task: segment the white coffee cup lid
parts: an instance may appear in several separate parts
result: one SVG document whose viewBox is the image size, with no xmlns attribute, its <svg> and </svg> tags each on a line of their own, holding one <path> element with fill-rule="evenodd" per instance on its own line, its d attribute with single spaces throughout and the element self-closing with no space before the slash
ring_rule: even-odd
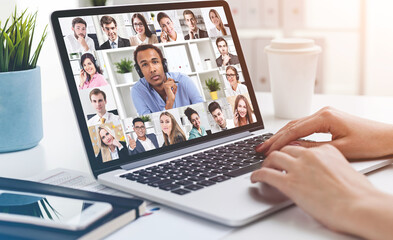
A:
<svg viewBox="0 0 393 240">
<path fill-rule="evenodd" d="M 319 53 L 322 51 L 320 46 L 315 45 L 315 44 L 314 40 L 310 39 L 294 38 L 277 38 L 279 39 L 274 39 L 272 40 L 270 45 L 266 46 L 265 49 L 266 52 L 279 53 L 291 54 L 310 53 L 310 54 L 315 53 Z"/>
</svg>

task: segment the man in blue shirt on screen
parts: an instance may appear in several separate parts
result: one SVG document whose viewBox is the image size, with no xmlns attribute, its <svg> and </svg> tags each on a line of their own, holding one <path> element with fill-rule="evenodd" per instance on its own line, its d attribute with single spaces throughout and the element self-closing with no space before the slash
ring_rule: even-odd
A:
<svg viewBox="0 0 393 240">
<path fill-rule="evenodd" d="M 160 49 L 152 45 L 149 44 L 145 45 L 139 45 L 134 52 L 135 67 L 141 79 L 131 88 L 131 96 L 135 107 L 139 115 L 143 115 L 151 113 L 189 105 L 199 103 L 204 101 L 196 86 L 188 76 L 180 73 L 172 72 L 168 72 L 167 63 Z"/>
</svg>

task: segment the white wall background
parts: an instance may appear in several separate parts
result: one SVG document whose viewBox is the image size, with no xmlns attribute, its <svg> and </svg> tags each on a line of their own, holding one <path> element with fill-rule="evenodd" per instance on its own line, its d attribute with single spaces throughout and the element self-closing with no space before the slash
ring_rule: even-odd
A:
<svg viewBox="0 0 393 240">
<path fill-rule="evenodd" d="M 367 25 L 367 40 L 366 63 L 367 68 L 366 75 L 366 94 L 371 95 L 393 95 L 393 13 L 393 2 L 389 0 L 367 0 L 367 7 L 368 14 Z"/>
<path fill-rule="evenodd" d="M 50 25 L 48 25 L 49 33 L 45 42 L 38 61 L 38 64 L 41 68 L 43 102 L 54 99 L 67 96 L 68 92 L 65 82 L 63 73 L 58 55 L 57 48 L 55 43 Z M 11 1 L 1 0 L 0 17 L 2 23 L 13 11 L 16 3 L 20 12 L 21 11 L 27 8 L 29 12 L 33 12 L 38 11 L 38 16 L 35 33 L 35 40 L 32 45 L 36 46 L 37 42 L 45 27 L 50 21 L 50 14 L 56 10 L 76 8 L 78 0 L 56 1 L 57 2 L 46 0 L 15 0 Z"/>
<path fill-rule="evenodd" d="M 326 47 L 323 51 L 327 54 L 324 65 L 326 93 L 351 94 L 357 94 L 359 82 L 359 42 L 356 30 L 360 21 L 359 8 L 361 0 L 305 0 L 306 27 L 312 29 L 312 36 L 318 35 L 326 38 Z M 371 95 L 393 95 L 393 67 L 391 67 L 393 60 L 393 8 L 393 2 L 388 0 L 366 0 L 366 30 L 365 93 Z M 50 30 L 38 63 L 41 67 L 43 96 L 43 100 L 46 101 L 67 95 L 67 91 L 53 36 Z M 19 0 L 9 1 L 1 0 L 0 17 L 2 23 L 12 13 L 15 5 L 21 10 L 28 7 L 30 12 L 39 11 L 36 33 L 37 37 L 41 34 L 45 25 L 49 23 L 50 13 L 55 10 L 74 8 L 78 6 L 79 0 L 56 1 L 55 5 L 53 1 L 45 0 Z M 137 2 L 132 0 L 109 0 L 108 2 L 123 4 Z M 298 30 L 298 34 L 305 36 L 311 32 Z M 138 2 L 155 2 L 157 0 L 139 0 Z M 317 32 L 318 29 L 329 30 Z"/>
</svg>

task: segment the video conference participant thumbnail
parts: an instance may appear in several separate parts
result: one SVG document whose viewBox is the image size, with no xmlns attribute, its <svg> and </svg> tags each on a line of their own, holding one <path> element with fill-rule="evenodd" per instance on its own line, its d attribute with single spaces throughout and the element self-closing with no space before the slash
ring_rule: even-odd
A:
<svg viewBox="0 0 393 240">
<path fill-rule="evenodd" d="M 217 10 L 213 9 L 212 8 L 209 12 L 209 17 L 211 21 L 215 26 L 215 27 L 209 30 L 209 33 L 210 37 L 214 37 L 221 36 L 231 35 L 229 27 L 225 26 Z"/>
<path fill-rule="evenodd" d="M 183 131 L 180 126 L 177 122 L 175 118 L 171 113 L 167 112 L 164 112 L 160 114 L 160 124 L 162 131 L 164 139 L 164 142 L 163 146 L 167 146 L 185 141 L 187 140 L 185 133 Z"/>
<path fill-rule="evenodd" d="M 184 37 L 185 40 L 194 39 L 205 38 L 209 37 L 207 31 L 205 31 L 201 29 L 197 26 L 197 22 L 196 18 L 194 14 L 191 10 L 185 10 L 183 13 L 183 15 L 185 22 L 189 29 L 188 34 L 185 36 Z"/>
<path fill-rule="evenodd" d="M 79 89 L 85 89 L 99 87 L 107 85 L 108 83 L 105 79 L 105 78 L 102 74 L 102 70 L 98 65 L 96 60 L 92 54 L 90 53 L 86 53 L 81 56 L 81 60 L 80 65 L 81 63 L 80 78 Z"/>
<path fill-rule="evenodd" d="M 97 159 L 102 159 L 102 162 L 106 162 L 108 161 L 117 159 L 127 157 L 129 153 L 126 144 L 126 142 L 117 140 L 114 131 L 107 126 L 103 124 L 98 127 L 98 134 L 100 141 L 100 151 L 97 157 Z"/>
<path fill-rule="evenodd" d="M 151 32 L 143 15 L 139 13 L 136 13 L 131 17 L 133 30 L 138 34 L 130 37 L 131 46 L 136 46 L 142 44 L 151 44 L 158 43 L 158 40 L 157 35 Z"/>
<path fill-rule="evenodd" d="M 201 122 L 200 117 L 197 111 L 196 111 L 192 108 L 188 107 L 184 112 L 188 119 L 191 123 L 193 127 L 189 133 L 189 139 L 199 138 L 200 137 L 208 135 L 204 127 L 202 125 L 201 127 Z"/>
<path fill-rule="evenodd" d="M 129 141 L 129 147 L 131 151 L 130 151 L 132 155 L 151 150 L 155 149 L 159 147 L 157 138 L 155 134 L 154 133 L 146 134 L 146 128 L 144 122 L 141 118 L 136 118 L 134 119 L 133 120 L 133 128 L 137 136 L 137 140 L 132 139 L 129 135 L 128 137 Z"/>
<path fill-rule="evenodd" d="M 238 56 L 230 53 L 229 54 L 229 50 L 227 42 L 223 37 L 218 37 L 216 40 L 216 45 L 220 53 L 220 55 L 216 60 L 216 62 L 218 67 L 232 65 L 239 64 L 239 61 Z"/>
<path fill-rule="evenodd" d="M 96 88 L 91 91 L 89 95 L 90 101 L 93 107 L 96 111 L 98 113 L 88 120 L 88 126 L 91 126 L 106 123 L 111 123 L 114 125 L 118 125 L 120 124 L 120 120 L 119 116 L 116 115 L 107 111 L 106 108 L 107 101 L 105 92 L 97 88 Z"/>
<path fill-rule="evenodd" d="M 237 69 L 233 66 L 228 66 L 226 69 L 226 78 L 230 85 L 229 89 L 226 90 L 226 95 L 229 96 L 235 96 L 241 94 L 246 94 L 248 93 L 247 86 L 243 84 L 239 81 L 240 79 L 240 77 Z"/>
<path fill-rule="evenodd" d="M 241 95 L 238 95 L 235 100 L 234 107 L 234 124 L 236 127 L 241 126 L 247 125 L 256 121 L 255 116 L 252 110 L 251 105 L 245 96 Z"/>
<path fill-rule="evenodd" d="M 100 23 L 102 28 L 104 32 L 108 37 L 108 40 L 101 45 L 99 49 L 114 49 L 124 47 L 128 47 L 130 46 L 130 42 L 128 39 L 122 38 L 117 34 L 117 23 L 116 21 L 113 17 L 109 16 L 104 16 L 100 19 Z"/>
<path fill-rule="evenodd" d="M 87 24 L 85 20 L 79 17 L 72 19 L 72 26 L 71 28 L 74 34 L 65 36 L 64 39 L 66 47 L 68 53 L 76 53 L 80 52 L 82 53 L 91 52 L 95 50 L 94 42 L 91 38 L 87 36 Z"/>
<path fill-rule="evenodd" d="M 215 125 L 211 128 L 212 133 L 214 133 L 233 128 L 235 127 L 234 122 L 226 118 L 219 103 L 214 101 L 215 102 L 211 102 L 208 106 L 208 109 L 212 116 L 215 122 Z"/>
<path fill-rule="evenodd" d="M 143 115 L 156 112 L 203 102 L 203 99 L 197 88 L 188 76 L 180 73 L 172 72 L 168 72 L 167 64 L 160 49 L 152 45 L 148 44 L 138 46 L 134 53 L 135 68 L 141 78 L 132 88 L 131 95 L 135 108 L 137 109 L 138 115 Z"/>
<path fill-rule="evenodd" d="M 177 41 L 179 39 L 178 36 L 179 34 L 176 32 L 174 24 L 171 18 L 164 12 L 159 12 L 157 16 L 157 21 L 162 29 L 162 34 L 161 32 L 160 38 L 161 42 L 165 43 Z"/>
</svg>

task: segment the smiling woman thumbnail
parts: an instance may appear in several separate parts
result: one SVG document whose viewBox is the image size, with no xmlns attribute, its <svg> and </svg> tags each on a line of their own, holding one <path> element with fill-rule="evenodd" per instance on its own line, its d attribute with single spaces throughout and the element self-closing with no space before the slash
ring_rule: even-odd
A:
<svg viewBox="0 0 393 240">
<path fill-rule="evenodd" d="M 93 55 L 89 53 L 82 54 L 81 61 L 80 80 L 79 89 L 83 89 L 99 87 L 103 86 L 108 84 L 103 75 L 102 76 L 102 71 L 101 69 L 97 64 L 95 59 Z"/>
<path fill-rule="evenodd" d="M 186 141 L 186 137 L 183 131 L 172 114 L 168 112 L 162 112 L 160 116 L 160 125 L 163 133 L 164 139 L 164 146 L 168 146 L 177 143 L 181 142 Z"/>
</svg>

